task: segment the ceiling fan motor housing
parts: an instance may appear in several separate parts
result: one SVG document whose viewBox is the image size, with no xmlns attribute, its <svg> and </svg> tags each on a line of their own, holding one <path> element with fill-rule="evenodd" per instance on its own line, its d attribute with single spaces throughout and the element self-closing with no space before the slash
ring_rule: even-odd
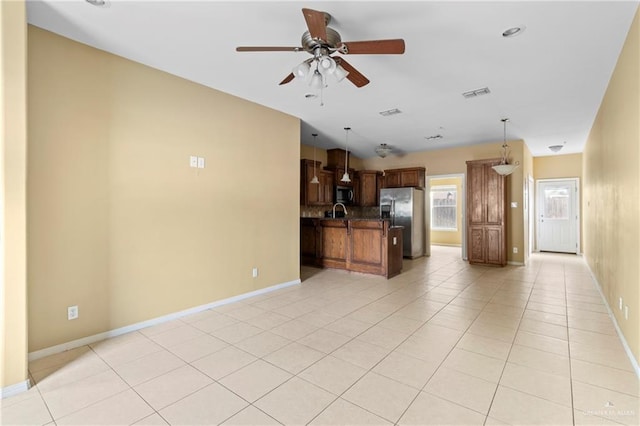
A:
<svg viewBox="0 0 640 426">
<path fill-rule="evenodd" d="M 324 48 L 334 50 L 341 44 L 341 38 L 338 32 L 329 27 L 326 27 L 327 39 L 326 41 L 321 40 L 312 38 L 309 31 L 306 31 L 302 36 L 301 43 L 304 49 L 312 55 L 317 48 Z"/>
</svg>

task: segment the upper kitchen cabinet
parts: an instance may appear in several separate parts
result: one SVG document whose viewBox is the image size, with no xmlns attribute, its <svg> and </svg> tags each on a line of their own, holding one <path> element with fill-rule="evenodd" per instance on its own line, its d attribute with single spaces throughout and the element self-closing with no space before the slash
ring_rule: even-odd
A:
<svg viewBox="0 0 640 426">
<path fill-rule="evenodd" d="M 481 160 L 467 161 L 467 223 L 468 259 L 470 263 L 502 266 L 506 265 L 506 193 L 505 176 L 500 175 L 491 168 L 495 165 L 500 163 L 501 159 L 492 159 L 490 160 Z"/>
<path fill-rule="evenodd" d="M 370 170 L 363 170 L 356 172 L 357 183 L 356 190 L 356 203 L 360 206 L 366 207 L 379 205 L 379 196 L 382 180 L 383 172 Z"/>
<path fill-rule="evenodd" d="M 411 187 L 424 188 L 425 186 L 426 168 L 422 167 L 415 167 L 411 168 L 393 169 L 384 171 L 384 187 L 388 188 Z"/>
<path fill-rule="evenodd" d="M 334 183 L 333 172 L 322 169 L 321 162 L 305 159 L 301 160 L 300 204 L 306 206 L 321 206 L 333 204 L 333 189 Z M 315 174 L 320 182 L 316 184 L 310 182 Z M 314 169 L 315 162 L 315 171 Z"/>
</svg>

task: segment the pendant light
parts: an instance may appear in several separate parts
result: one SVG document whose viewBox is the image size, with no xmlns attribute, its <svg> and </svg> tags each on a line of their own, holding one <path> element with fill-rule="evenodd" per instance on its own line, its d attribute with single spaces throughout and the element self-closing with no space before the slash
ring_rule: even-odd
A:
<svg viewBox="0 0 640 426">
<path fill-rule="evenodd" d="M 319 184 L 319 180 L 317 176 L 316 169 L 316 139 L 317 135 L 318 134 L 314 133 L 312 135 L 314 139 L 314 175 L 310 182 L 312 184 Z"/>
<path fill-rule="evenodd" d="M 498 174 L 504 176 L 509 175 L 515 171 L 519 166 L 519 162 L 512 164 L 508 164 L 507 154 L 508 155 L 507 149 L 508 147 L 506 140 L 506 124 L 509 120 L 508 118 L 504 118 L 500 120 L 503 122 L 504 132 L 504 139 L 502 147 L 503 152 L 502 153 L 501 163 L 498 165 L 492 167 Z"/>
<path fill-rule="evenodd" d="M 344 130 L 346 131 L 346 135 L 345 156 L 345 171 L 341 180 L 343 182 L 347 183 L 351 182 L 351 180 L 348 173 L 348 137 L 349 131 L 352 129 L 349 127 L 345 127 Z"/>
</svg>

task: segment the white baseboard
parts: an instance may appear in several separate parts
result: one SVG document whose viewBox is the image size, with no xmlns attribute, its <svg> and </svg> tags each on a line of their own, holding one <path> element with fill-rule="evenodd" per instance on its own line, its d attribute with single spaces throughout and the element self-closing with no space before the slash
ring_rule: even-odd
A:
<svg viewBox="0 0 640 426">
<path fill-rule="evenodd" d="M 622 343 L 626 353 L 633 367 L 638 378 L 640 379 L 640 366 L 625 338 L 625 337 L 620 328 L 616 318 L 602 290 L 602 287 L 595 275 L 591 269 L 588 263 L 585 258 L 585 263 L 592 278 L 596 284 L 596 287 L 607 309 L 609 316 L 612 320 L 615 327 L 617 333 Z"/>
<path fill-rule="evenodd" d="M 525 263 L 523 262 L 508 261 L 507 263 L 508 265 L 517 266 L 525 266 Z"/>
<path fill-rule="evenodd" d="M 253 297 L 291 286 L 301 284 L 300 279 L 291 281 L 235 296 L 166 315 L 137 323 L 127 326 L 71 341 L 32 352 L 28 353 L 28 360 L 32 361 L 68 350 L 73 349 L 103 340 L 148 327 L 169 321 L 217 307 Z"/>
<path fill-rule="evenodd" d="M 26 380 L 16 384 L 1 388 L 0 391 L 0 399 L 10 397 L 27 391 L 31 387 L 30 380 Z"/>
</svg>

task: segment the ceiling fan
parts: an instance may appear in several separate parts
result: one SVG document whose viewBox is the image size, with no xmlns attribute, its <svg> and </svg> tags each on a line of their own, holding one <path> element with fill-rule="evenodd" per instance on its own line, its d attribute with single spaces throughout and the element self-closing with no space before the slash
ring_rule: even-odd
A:
<svg viewBox="0 0 640 426">
<path fill-rule="evenodd" d="M 405 44 L 403 39 L 395 39 L 360 41 L 343 42 L 338 32 L 327 26 L 331 19 L 330 13 L 304 8 L 302 10 L 308 29 L 302 34 L 301 47 L 263 46 L 241 46 L 236 48 L 237 52 L 305 51 L 313 55 L 313 58 L 308 59 L 297 66 L 278 84 L 282 85 L 288 83 L 297 77 L 309 80 L 309 84 L 315 88 L 324 87 L 326 75 L 332 75 L 340 82 L 345 77 L 357 87 L 362 87 L 371 82 L 343 58 L 339 56 L 330 56 L 336 53 L 341 55 L 356 54 L 403 54 L 405 50 Z"/>
</svg>

